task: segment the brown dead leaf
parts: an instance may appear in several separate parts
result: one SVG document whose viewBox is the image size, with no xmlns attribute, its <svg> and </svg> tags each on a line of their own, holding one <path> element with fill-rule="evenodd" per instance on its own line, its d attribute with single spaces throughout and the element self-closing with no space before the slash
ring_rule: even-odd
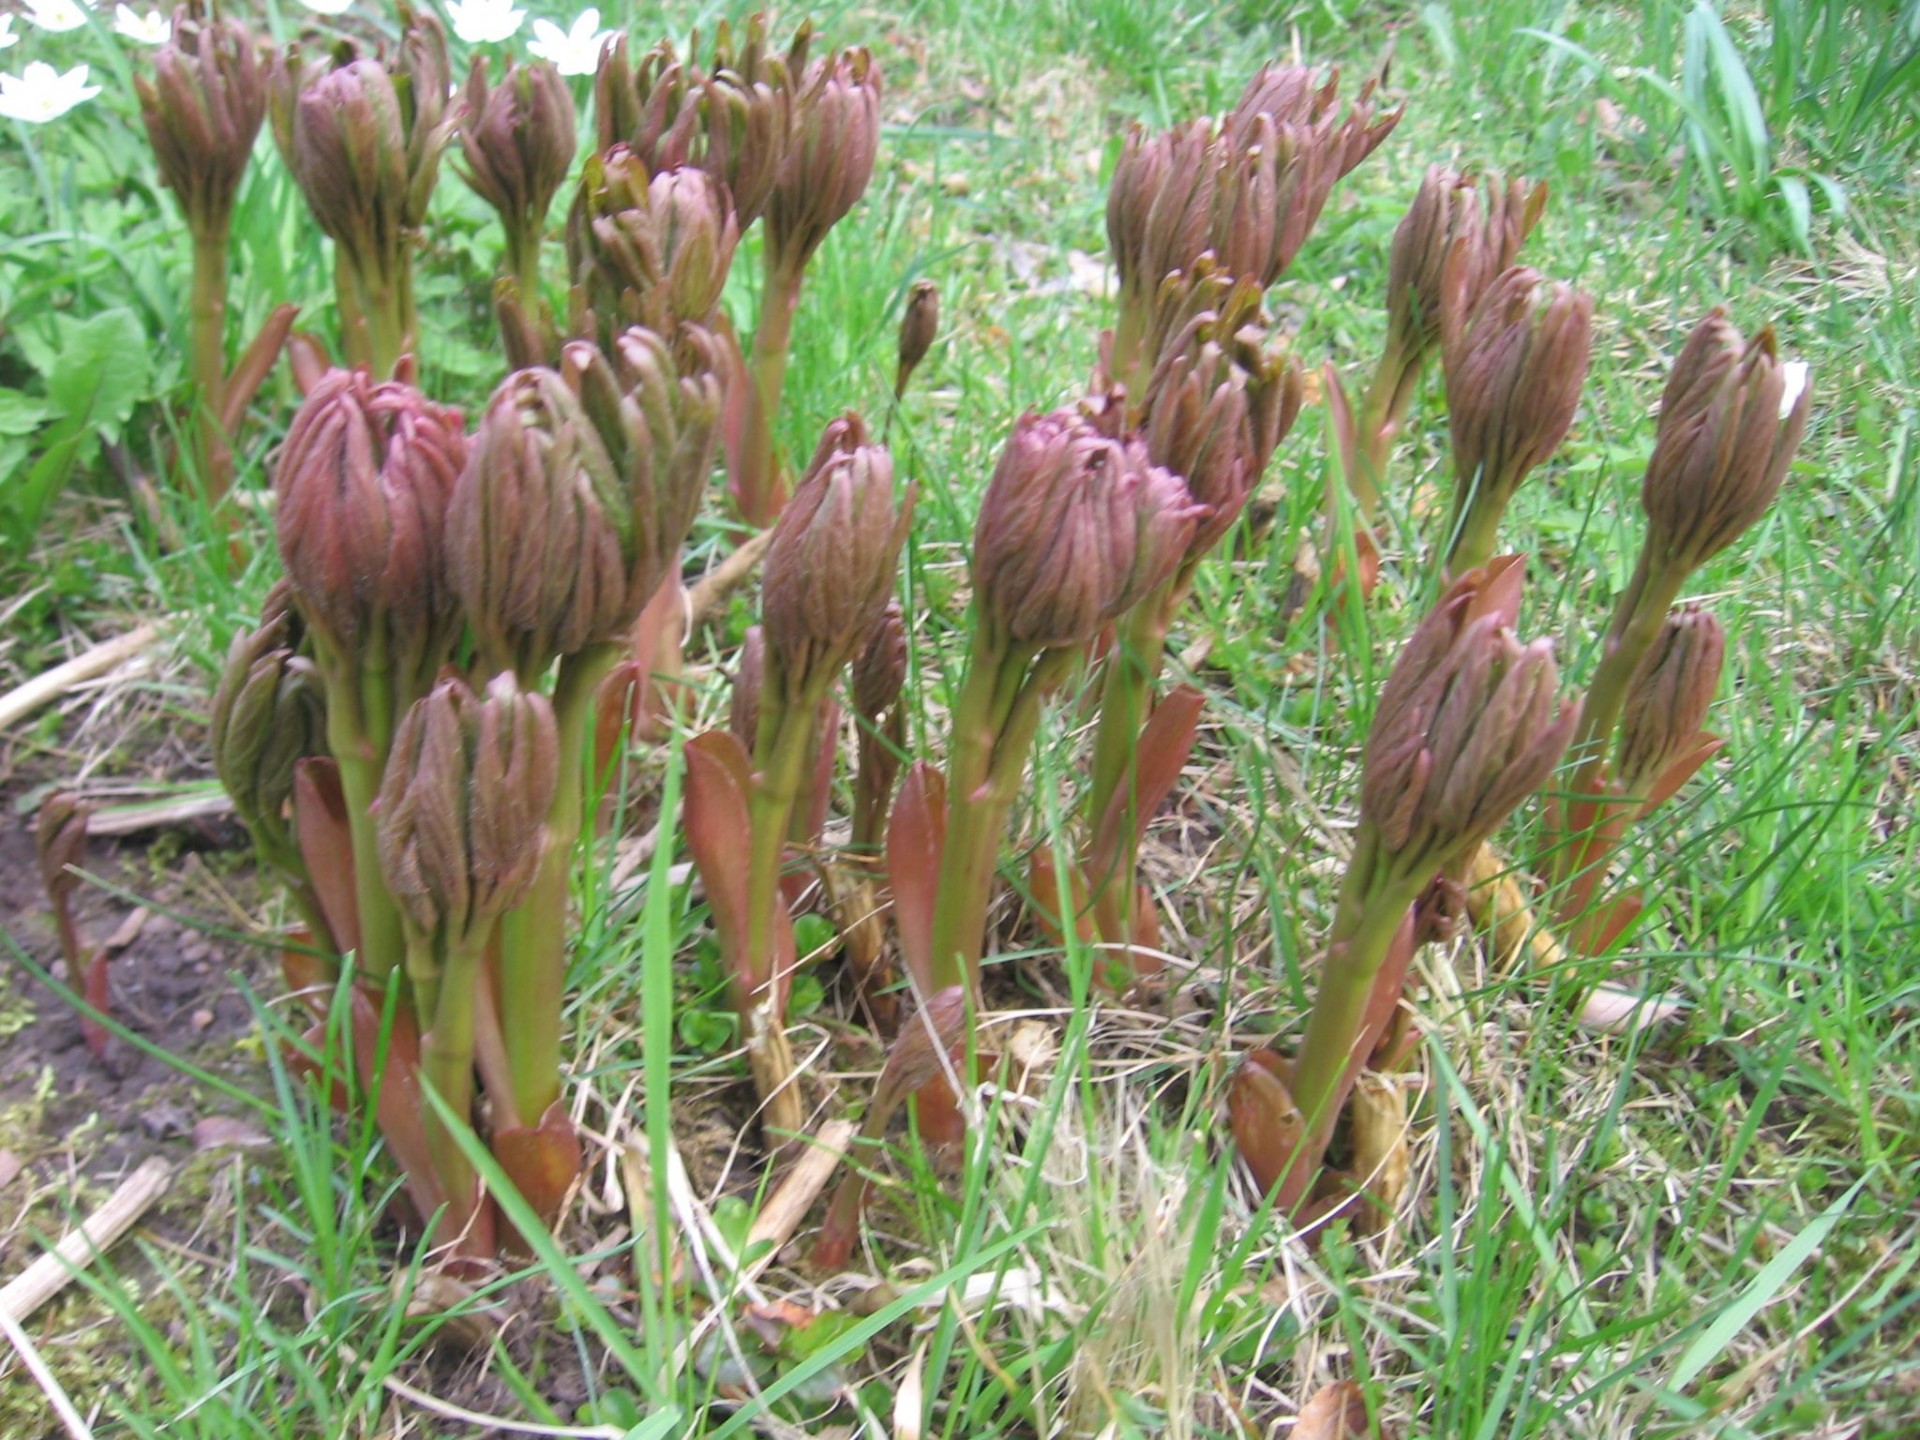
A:
<svg viewBox="0 0 1920 1440">
<path fill-rule="evenodd" d="M 1340 1380 L 1325 1386 L 1311 1398 L 1303 1408 L 1291 1433 L 1291 1440 L 1371 1440 L 1372 1436 L 1364 1397 L 1359 1386 L 1351 1380 Z"/>
<path fill-rule="evenodd" d="M 0 1150 L 0 1189 L 4 1189 L 25 1167 L 19 1157 L 10 1150 Z"/>
</svg>

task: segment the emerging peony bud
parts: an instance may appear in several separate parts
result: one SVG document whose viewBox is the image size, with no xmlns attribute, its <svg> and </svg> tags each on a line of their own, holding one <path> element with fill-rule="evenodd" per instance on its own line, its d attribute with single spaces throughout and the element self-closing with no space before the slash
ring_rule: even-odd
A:
<svg viewBox="0 0 1920 1440">
<path fill-rule="evenodd" d="M 1183 477 L 1192 498 L 1211 509 L 1208 518 L 1196 526 L 1187 549 L 1187 561 L 1198 561 L 1231 529 L 1264 472 L 1275 449 L 1293 425 L 1303 401 L 1303 378 L 1297 362 L 1266 341 L 1259 329 L 1241 323 L 1249 317 L 1245 304 L 1232 304 L 1219 313 L 1201 312 L 1164 346 L 1145 397 L 1143 428 L 1151 461 Z"/>
<path fill-rule="evenodd" d="M 1424 885 L 1432 874 L 1488 837 L 1520 801 L 1543 783 L 1564 752 L 1578 722 L 1578 701 L 1559 701 L 1550 640 L 1521 644 L 1510 628 L 1517 610 L 1521 572 L 1519 557 L 1504 557 L 1458 578 L 1409 639 L 1383 688 L 1363 760 L 1361 817 L 1374 826 L 1395 873 Z"/>
<path fill-rule="evenodd" d="M 402 252 L 411 184 L 405 119 L 392 77 L 378 60 L 360 58 L 332 70 L 294 92 L 299 72 L 292 64 L 276 71 L 275 129 L 282 153 L 321 229 L 348 253 L 358 270 L 377 275 Z"/>
<path fill-rule="evenodd" d="M 568 223 L 567 242 L 570 269 L 607 334 L 634 323 L 665 332 L 677 322 L 710 323 L 725 283 L 740 232 L 724 187 L 701 170 L 678 166 L 651 177 L 636 151 L 617 145 L 603 155 L 589 159 Z"/>
<path fill-rule="evenodd" d="M 1722 674 L 1726 642 L 1724 630 L 1712 613 L 1690 603 L 1670 612 L 1660 634 L 1641 661 L 1630 684 L 1622 712 L 1619 755 L 1615 779 L 1623 795 L 1645 798 L 1672 765 L 1687 758 L 1701 744 L 1701 730 Z"/>
<path fill-rule="evenodd" d="M 1437 165 L 1429 168 L 1414 202 L 1394 233 L 1388 280 L 1389 349 L 1416 368 L 1440 339 L 1450 314 L 1463 324 L 1497 276 L 1507 270 L 1546 207 L 1547 185 L 1487 176 L 1484 193 L 1477 178 Z"/>
<path fill-rule="evenodd" d="M 298 655 L 299 627 L 287 583 L 283 579 L 269 593 L 261 626 L 235 635 L 211 706 L 210 724 L 214 771 L 233 801 L 235 811 L 271 863 L 285 867 L 299 864 L 286 813 L 293 791 L 294 765 L 303 758 L 325 752 L 326 695 L 318 669 L 311 660 Z"/>
<path fill-rule="evenodd" d="M 1337 179 L 1350 172 L 1379 146 L 1396 125 L 1403 111 L 1397 110 L 1375 122 L 1372 83 L 1364 85 L 1344 120 L 1336 120 L 1338 72 L 1331 73 L 1323 85 L 1316 85 L 1313 69 L 1295 65 L 1266 65 L 1248 83 L 1222 129 L 1241 149 L 1253 142 L 1259 116 L 1269 116 L 1277 128 L 1306 129 L 1334 158 Z"/>
<path fill-rule="evenodd" d="M 429 651 L 458 618 L 445 572 L 444 538 L 447 504 L 467 455 L 460 412 L 434 403 L 402 380 L 374 384 L 365 371 L 334 369 L 317 382 L 295 417 L 279 456 L 275 476 L 278 543 L 294 599 L 310 626 L 334 651 L 353 652 L 379 624 Z"/>
<path fill-rule="evenodd" d="M 933 281 L 922 279 L 913 283 L 902 319 L 897 348 L 898 358 L 895 386 L 896 399 L 903 395 L 911 376 L 928 353 L 938 332 L 939 320 L 939 292 Z"/>
<path fill-rule="evenodd" d="M 763 617 L 768 649 L 787 688 L 784 698 L 793 701 L 831 682 L 878 619 L 893 590 L 898 553 L 911 519 L 913 496 L 895 512 L 892 459 L 884 447 L 869 442 L 865 424 L 851 412 L 829 423 L 802 480 L 777 522 L 764 562 Z"/>
<path fill-rule="evenodd" d="M 869 628 L 853 667 L 852 692 L 857 713 L 871 726 L 878 724 L 880 719 L 894 704 L 904 687 L 908 670 L 909 654 L 902 610 L 898 600 L 890 599 Z"/>
<path fill-rule="evenodd" d="M 461 116 L 461 107 L 448 99 L 453 86 L 444 32 L 435 16 L 401 6 L 403 29 L 397 58 L 391 66 L 375 58 L 351 58 L 307 84 L 298 55 L 291 53 L 274 69 L 271 108 L 276 140 L 322 229 L 348 251 L 357 270 L 395 284 L 409 234 L 423 225 L 443 152 Z"/>
<path fill-rule="evenodd" d="M 554 197 L 571 168 L 576 147 L 576 114 L 571 92 L 555 66 L 546 60 L 523 65 L 510 63 L 498 86 L 488 87 L 486 58 L 475 54 L 465 89 L 466 117 L 461 129 L 462 179 L 500 215 L 512 248 L 528 239 L 536 243 Z"/>
<path fill-rule="evenodd" d="M 649 197 L 671 313 L 675 320 L 709 324 L 719 303 L 741 231 L 724 185 L 702 170 L 679 166 L 658 173 L 650 182 Z"/>
<path fill-rule="evenodd" d="M 1454 516 L 1458 533 L 1449 559 L 1458 569 L 1483 564 L 1491 556 L 1497 523 L 1520 483 L 1559 447 L 1572 422 L 1590 360 L 1592 299 L 1563 282 L 1549 282 L 1527 267 L 1513 267 L 1496 278 L 1464 328 L 1446 347 L 1444 365 L 1456 474 Z"/>
<path fill-rule="evenodd" d="M 1718 307 L 1694 329 L 1676 362 L 1663 396 L 1655 446 L 1643 483 L 1642 499 L 1649 518 L 1649 552 L 1661 563 L 1689 574 L 1732 543 L 1765 513 L 1778 491 L 1806 425 L 1811 399 L 1804 366 L 1780 362 L 1770 326 L 1747 343 Z"/>
<path fill-rule="evenodd" d="M 1016 424 L 983 499 L 975 529 L 971 570 L 977 605 L 1005 639 L 1037 650 L 1080 646 L 1171 575 L 1187 551 L 1196 526 L 1208 516 L 1177 475 L 1152 463 L 1143 440 L 1115 438 L 1121 406 L 1110 401 L 1042 414 L 1027 412 Z"/>
<path fill-rule="evenodd" d="M 733 199 L 740 230 L 746 230 L 763 211 L 791 143 L 796 77 L 804 73 L 812 29 L 803 24 L 784 56 L 767 49 L 765 15 L 754 14 L 740 32 L 739 43 L 726 21 L 720 25 L 710 74 L 679 60 L 670 44 L 662 43 L 643 57 L 637 69 L 630 65 L 624 35 L 606 52 L 595 81 L 600 151 L 626 143 L 656 172 L 683 165 L 698 167 L 723 184 Z"/>
<path fill-rule="evenodd" d="M 851 210 L 865 192 L 874 170 L 879 136 L 880 73 L 866 48 L 849 49 L 816 63 L 808 73 L 794 111 L 792 142 L 767 202 L 767 240 L 773 254 L 791 273 L 801 270 L 830 229 Z"/>
<path fill-rule="evenodd" d="M 502 914 L 524 900 L 538 871 L 557 782 L 557 731 L 552 709 L 542 694 L 520 691 L 510 674 L 493 679 L 483 697 L 475 696 L 460 678 L 445 678 L 409 709 L 396 731 L 377 805 L 377 840 L 383 877 L 411 927 L 422 934 L 444 933 L 453 943 L 472 943 Z"/>
<path fill-rule="evenodd" d="M 176 10 L 170 39 L 155 52 L 153 79 L 134 78 L 143 120 L 163 183 L 173 192 L 195 234 L 223 233 L 267 107 L 267 76 L 254 35 L 239 21 L 217 18 L 197 2 Z"/>
<path fill-rule="evenodd" d="M 1207 248 L 1207 216 L 1212 197 L 1212 169 L 1207 160 L 1213 134 L 1205 120 L 1196 120 L 1151 137 L 1137 124 L 1129 130 L 1109 191 L 1106 216 L 1109 241 L 1122 289 L 1151 295 L 1165 276 L 1176 270 L 1190 273 L 1198 256 Z"/>
<path fill-rule="evenodd" d="M 555 370 L 541 368 L 516 371 L 495 391 L 449 505 L 447 533 L 452 580 L 490 666 L 513 669 L 530 681 L 554 656 L 574 653 L 628 625 L 646 597 L 630 595 L 623 543 L 627 500 L 620 478 L 577 393 Z"/>
</svg>

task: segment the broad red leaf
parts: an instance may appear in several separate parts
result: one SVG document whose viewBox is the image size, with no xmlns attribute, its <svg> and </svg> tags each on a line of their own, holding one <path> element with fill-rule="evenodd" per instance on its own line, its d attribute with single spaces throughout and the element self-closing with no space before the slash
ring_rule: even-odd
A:
<svg viewBox="0 0 1920 1440">
<path fill-rule="evenodd" d="M 889 879 L 894 895 L 894 914 L 902 960 L 923 996 L 933 989 L 933 922 L 946 839 L 946 791 L 944 774 L 926 761 L 911 765 L 896 797 L 886 840 L 886 856 Z"/>
<path fill-rule="evenodd" d="M 294 774 L 294 814 L 296 838 L 326 925 L 339 954 L 358 950 L 360 938 L 350 824 L 336 761 L 328 757 L 307 757 L 296 764 Z"/>
</svg>

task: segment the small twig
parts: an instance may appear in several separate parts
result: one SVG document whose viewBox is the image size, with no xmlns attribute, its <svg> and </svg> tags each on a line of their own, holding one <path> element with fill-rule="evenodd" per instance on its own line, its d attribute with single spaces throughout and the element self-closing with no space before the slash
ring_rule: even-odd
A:
<svg viewBox="0 0 1920 1440">
<path fill-rule="evenodd" d="M 0 731 L 4 729 L 78 685 L 108 672 L 147 649 L 158 638 L 158 628 L 151 624 L 144 624 L 116 638 L 96 644 L 79 655 L 23 683 L 0 697 Z"/>
<path fill-rule="evenodd" d="M 693 585 L 688 592 L 688 631 L 690 635 L 745 581 L 764 554 L 772 538 L 773 530 L 765 530 L 743 543 Z"/>
<path fill-rule="evenodd" d="M 165 1160 L 155 1157 L 144 1162 L 82 1225 L 62 1238 L 54 1250 L 42 1255 L 0 1292 L 0 1314 L 21 1323 L 66 1286 L 77 1273 L 124 1234 L 168 1188 L 172 1169 Z"/>
<path fill-rule="evenodd" d="M 28 1335 L 10 1313 L 0 1307 L 0 1333 L 4 1333 L 45 1395 L 52 1409 L 73 1440 L 93 1440 L 92 1432 Z"/>
</svg>

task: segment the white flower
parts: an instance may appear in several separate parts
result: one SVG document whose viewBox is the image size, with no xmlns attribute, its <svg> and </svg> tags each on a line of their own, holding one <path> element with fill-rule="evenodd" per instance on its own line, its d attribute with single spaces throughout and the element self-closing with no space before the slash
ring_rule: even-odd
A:
<svg viewBox="0 0 1920 1440">
<path fill-rule="evenodd" d="M 351 6 L 353 0 L 301 0 L 305 7 L 311 11 L 330 16 L 344 14 Z"/>
<path fill-rule="evenodd" d="M 25 0 L 28 21 L 37 27 L 48 31 L 61 32 L 76 29 L 86 24 L 85 8 L 74 0 Z"/>
<path fill-rule="evenodd" d="M 593 6 L 581 13 L 568 31 L 562 32 L 558 26 L 544 19 L 534 19 L 533 24 L 536 39 L 526 47 L 530 54 L 553 62 L 562 75 L 588 75 L 596 72 L 602 49 L 614 32 L 599 32 L 600 11 Z"/>
<path fill-rule="evenodd" d="M 0 74 L 0 116 L 28 123 L 39 123 L 54 119 L 99 93 L 102 87 L 86 85 L 90 67 L 83 63 L 60 75 L 48 63 L 36 61 L 27 64 L 23 75 Z"/>
<path fill-rule="evenodd" d="M 115 9 L 115 30 L 117 34 L 142 44 L 159 45 L 167 40 L 170 28 L 168 19 L 157 9 L 150 10 L 143 18 L 126 3 L 118 3 Z"/>
<path fill-rule="evenodd" d="M 12 23 L 14 18 L 12 14 L 0 15 L 0 49 L 4 49 L 16 43 L 20 37 L 11 32 Z"/>
<path fill-rule="evenodd" d="M 1778 414 L 1779 418 L 1784 420 L 1792 411 L 1809 381 L 1809 368 L 1807 362 L 1789 361 L 1781 365 L 1784 383 Z"/>
<path fill-rule="evenodd" d="M 447 13 L 455 34 L 461 41 L 470 44 L 499 43 L 512 38 L 520 29 L 526 17 L 526 11 L 514 8 L 512 0 L 448 0 Z"/>
</svg>

